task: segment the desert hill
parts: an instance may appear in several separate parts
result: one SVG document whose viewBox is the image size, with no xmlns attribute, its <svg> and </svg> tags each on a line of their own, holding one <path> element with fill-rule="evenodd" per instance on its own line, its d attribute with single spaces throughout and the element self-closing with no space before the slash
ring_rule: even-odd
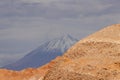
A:
<svg viewBox="0 0 120 80">
<path fill-rule="evenodd" d="M 109 26 L 89 36 L 88 37 L 83 39 L 77 43 L 66 52 L 63 56 L 63 60 L 66 59 L 68 59 L 65 61 L 58 61 L 59 65 L 58 63 L 53 69 L 51 69 L 45 77 L 44 80 L 120 80 L 120 24 L 114 24 L 116 25 Z"/>
</svg>

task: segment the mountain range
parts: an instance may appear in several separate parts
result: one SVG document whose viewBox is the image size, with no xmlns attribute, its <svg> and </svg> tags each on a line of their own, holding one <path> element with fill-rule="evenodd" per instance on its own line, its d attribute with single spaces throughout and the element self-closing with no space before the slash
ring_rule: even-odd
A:
<svg viewBox="0 0 120 80">
<path fill-rule="evenodd" d="M 60 56 L 68 49 L 74 44 L 78 41 L 78 40 L 74 38 L 69 35 L 64 35 L 66 36 L 62 36 L 62 37 L 51 40 L 44 43 L 41 44 L 43 45 L 41 45 L 36 49 L 32 51 L 26 55 L 21 59 L 17 61 L 14 63 L 7 65 L 2 68 L 4 68 L 12 70 L 21 70 L 27 68 L 36 68 L 46 64 L 58 56 Z"/>
</svg>

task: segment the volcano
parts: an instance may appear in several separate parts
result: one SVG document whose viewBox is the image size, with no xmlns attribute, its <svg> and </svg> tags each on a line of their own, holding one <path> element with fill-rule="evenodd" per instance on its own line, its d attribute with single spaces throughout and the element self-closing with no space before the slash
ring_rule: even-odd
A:
<svg viewBox="0 0 120 80">
<path fill-rule="evenodd" d="M 61 56 L 65 51 L 66 53 L 66 50 L 70 48 L 73 44 L 75 44 L 78 40 L 74 38 L 69 35 L 66 35 L 59 38 L 55 39 L 54 39 L 50 41 L 46 42 L 41 45 L 36 49 L 26 55 L 21 59 L 17 61 L 14 63 L 7 65 L 2 68 L 4 68 L 12 70 L 21 70 L 27 68 L 36 68 L 41 66 L 49 62 L 58 56 Z"/>
</svg>

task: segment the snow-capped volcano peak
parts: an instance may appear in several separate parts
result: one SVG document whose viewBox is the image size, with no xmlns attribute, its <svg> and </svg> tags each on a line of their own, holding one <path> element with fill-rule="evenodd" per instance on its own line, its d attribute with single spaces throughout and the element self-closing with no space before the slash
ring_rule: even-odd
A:
<svg viewBox="0 0 120 80">
<path fill-rule="evenodd" d="M 8 65 L 2 68 L 5 68 L 15 70 L 20 70 L 26 68 L 31 67 L 35 68 L 43 65 L 49 62 L 53 59 L 56 58 L 56 57 L 61 55 L 75 43 L 79 40 L 73 38 L 69 35 L 64 35 L 66 36 L 63 36 L 59 38 L 51 40 L 46 42 L 41 45 L 36 49 L 29 53 L 21 59 L 19 60 L 15 63 Z"/>
<path fill-rule="evenodd" d="M 69 35 L 65 35 L 65 36 L 60 37 L 62 38 L 57 38 L 57 39 L 46 42 L 47 43 L 42 45 L 47 47 L 45 47 L 43 48 L 47 51 L 55 49 L 57 49 L 61 51 L 63 54 L 70 46 L 71 48 L 71 44 L 72 45 L 78 40 L 76 39 L 75 39 Z"/>
</svg>

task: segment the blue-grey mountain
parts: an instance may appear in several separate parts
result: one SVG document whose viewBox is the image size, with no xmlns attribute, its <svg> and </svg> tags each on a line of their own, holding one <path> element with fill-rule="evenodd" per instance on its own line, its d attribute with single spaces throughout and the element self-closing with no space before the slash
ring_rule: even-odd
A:
<svg viewBox="0 0 120 80">
<path fill-rule="evenodd" d="M 14 63 L 4 66 L 3 68 L 5 68 L 13 70 L 20 70 L 31 67 L 34 68 L 40 67 L 41 66 L 49 62 L 58 56 L 60 56 L 68 49 L 74 44 L 78 41 L 78 40 L 74 38 L 69 35 L 67 35 L 62 37 L 49 41 L 44 43 L 39 47 L 33 51 L 29 53 L 21 59 L 17 61 Z"/>
</svg>

